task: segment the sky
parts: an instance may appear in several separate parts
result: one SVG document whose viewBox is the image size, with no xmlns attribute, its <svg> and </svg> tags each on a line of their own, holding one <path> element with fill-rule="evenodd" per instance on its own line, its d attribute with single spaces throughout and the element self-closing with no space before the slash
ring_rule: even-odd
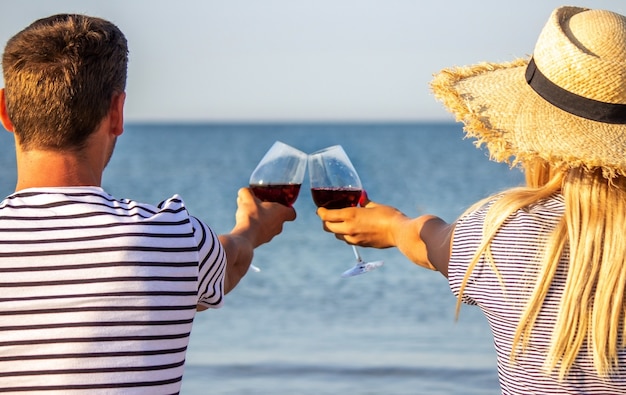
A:
<svg viewBox="0 0 626 395">
<path fill-rule="evenodd" d="M 82 13 L 105 18 L 116 24 L 126 35 L 130 48 L 125 119 L 132 122 L 390 122 L 437 121 L 454 119 L 433 96 L 428 88 L 433 74 L 446 67 L 467 65 L 483 61 L 502 62 L 531 54 L 538 35 L 553 9 L 564 4 L 607 9 L 626 15 L 626 2 L 614 0 L 561 1 L 451 0 L 172 0 L 0 0 L 0 42 L 3 48 L 8 39 L 36 19 L 58 13 Z"/>
</svg>

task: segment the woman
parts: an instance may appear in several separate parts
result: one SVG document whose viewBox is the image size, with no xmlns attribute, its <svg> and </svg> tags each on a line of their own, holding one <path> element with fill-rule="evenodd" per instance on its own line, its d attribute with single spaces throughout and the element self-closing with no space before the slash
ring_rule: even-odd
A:
<svg viewBox="0 0 626 395">
<path fill-rule="evenodd" d="M 317 209 L 325 229 L 348 243 L 378 248 L 396 247 L 417 265 L 440 271 L 449 281 L 450 286 L 460 302 L 479 305 L 491 325 L 497 354 L 502 394 L 626 394 L 626 173 L 626 17 L 612 12 L 574 7 L 560 7 L 553 12 L 538 39 L 532 57 L 502 64 L 484 64 L 441 71 L 432 82 L 433 93 L 464 123 L 467 134 L 488 147 L 492 159 L 522 166 L 528 185 L 499 193 L 476 204 L 451 225 L 431 214 L 412 219 L 392 207 L 365 200 L 364 207 L 335 210 Z"/>
</svg>

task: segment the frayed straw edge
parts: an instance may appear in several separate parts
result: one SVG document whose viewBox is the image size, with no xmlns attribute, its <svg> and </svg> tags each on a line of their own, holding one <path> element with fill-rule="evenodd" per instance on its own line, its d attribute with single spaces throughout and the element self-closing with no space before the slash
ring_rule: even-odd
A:
<svg viewBox="0 0 626 395">
<path fill-rule="evenodd" d="M 540 158 L 548 162 L 555 168 L 568 168 L 583 167 L 589 170 L 600 168 L 605 178 L 610 179 L 620 176 L 626 176 L 626 169 L 619 166 L 609 166 L 599 163 L 586 163 L 578 158 L 569 158 L 545 157 L 539 153 L 531 152 L 514 152 L 504 136 L 505 132 L 492 129 L 487 121 L 472 109 L 465 98 L 457 90 L 455 85 L 462 80 L 497 70 L 518 67 L 523 67 L 527 65 L 529 59 L 517 59 L 511 62 L 501 63 L 491 63 L 485 62 L 470 66 L 447 68 L 435 74 L 430 86 L 435 98 L 442 102 L 445 107 L 455 116 L 455 120 L 464 124 L 465 138 L 475 138 L 473 144 L 480 149 L 484 144 L 488 150 L 490 159 L 499 162 L 506 163 L 511 167 Z"/>
<path fill-rule="evenodd" d="M 505 69 L 524 66 L 528 63 L 528 59 L 518 59 L 511 62 L 501 63 L 491 63 L 485 62 L 470 66 L 449 68 L 443 70 L 436 74 L 430 86 L 435 98 L 442 102 L 447 109 L 456 116 L 456 121 L 464 123 L 464 130 L 467 138 L 475 138 L 474 145 L 478 148 L 485 144 L 493 161 L 508 163 L 513 168 L 519 161 L 511 150 L 510 146 L 504 138 L 502 131 L 492 129 L 484 119 L 472 109 L 463 96 L 455 88 L 456 84 L 462 80 L 500 69 Z"/>
</svg>

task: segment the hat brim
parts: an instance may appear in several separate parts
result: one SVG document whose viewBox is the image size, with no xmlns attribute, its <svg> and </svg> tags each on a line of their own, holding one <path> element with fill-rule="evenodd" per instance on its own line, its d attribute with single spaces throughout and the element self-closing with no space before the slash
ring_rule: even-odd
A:
<svg viewBox="0 0 626 395">
<path fill-rule="evenodd" d="M 577 167 L 602 168 L 606 176 L 626 175 L 626 125 L 609 124 L 586 119 L 566 112 L 545 101 L 526 83 L 525 74 L 528 59 L 519 59 L 508 63 L 482 63 L 471 66 L 445 69 L 436 74 L 431 84 L 432 93 L 456 116 L 456 120 L 464 123 L 467 136 L 475 138 L 477 146 L 486 145 L 492 159 L 512 165 L 541 158 L 553 166 L 569 168 Z"/>
</svg>

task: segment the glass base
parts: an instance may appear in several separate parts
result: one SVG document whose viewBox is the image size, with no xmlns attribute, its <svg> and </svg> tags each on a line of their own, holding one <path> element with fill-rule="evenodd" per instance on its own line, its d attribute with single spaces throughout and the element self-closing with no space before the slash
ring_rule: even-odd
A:
<svg viewBox="0 0 626 395">
<path fill-rule="evenodd" d="M 253 271 L 254 272 L 260 272 L 261 270 L 260 268 L 253 264 L 250 264 L 249 266 L 249 270 Z"/>
<path fill-rule="evenodd" d="M 360 262 L 352 268 L 342 273 L 341 277 L 350 277 L 362 274 L 376 269 L 382 266 L 385 263 L 382 261 L 374 261 L 372 262 Z"/>
</svg>

